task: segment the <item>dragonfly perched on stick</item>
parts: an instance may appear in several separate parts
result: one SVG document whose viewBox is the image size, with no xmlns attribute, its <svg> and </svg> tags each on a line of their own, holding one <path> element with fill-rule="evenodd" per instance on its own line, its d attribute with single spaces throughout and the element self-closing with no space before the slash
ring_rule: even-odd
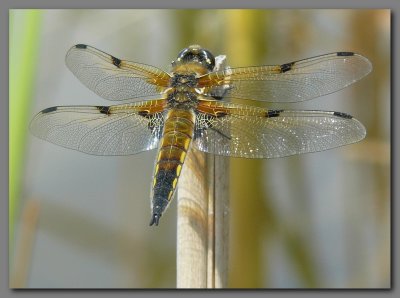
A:
<svg viewBox="0 0 400 298">
<path fill-rule="evenodd" d="M 103 98 L 113 101 L 132 100 L 128 103 L 108 106 L 58 106 L 45 109 L 38 113 L 31 122 L 31 131 L 38 137 L 61 146 L 96 155 L 128 155 L 154 149 L 158 149 L 153 178 L 151 200 L 152 215 L 150 225 L 158 225 L 160 218 L 172 199 L 187 153 L 190 148 L 217 155 L 247 158 L 272 158 L 325 150 L 363 140 L 366 134 L 364 126 L 350 115 L 341 112 L 310 110 L 273 110 L 251 106 L 252 100 L 275 102 L 299 102 L 335 92 L 359 80 L 372 70 L 372 65 L 367 58 L 352 52 L 337 52 L 279 65 L 216 69 L 216 58 L 207 50 L 195 45 L 185 48 L 172 63 L 172 72 L 166 72 L 150 65 L 122 60 L 88 45 L 80 44 L 71 47 L 66 56 L 66 64 L 75 76 L 88 88 Z M 249 106 L 235 103 L 235 99 L 248 100 Z"/>
</svg>

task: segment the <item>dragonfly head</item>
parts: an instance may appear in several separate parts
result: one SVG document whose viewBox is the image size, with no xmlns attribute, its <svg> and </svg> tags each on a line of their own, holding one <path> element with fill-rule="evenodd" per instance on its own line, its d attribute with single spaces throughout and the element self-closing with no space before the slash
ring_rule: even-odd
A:
<svg viewBox="0 0 400 298">
<path fill-rule="evenodd" d="M 207 50 L 198 45 L 192 45 L 187 48 L 183 49 L 178 55 L 176 60 L 172 62 L 172 65 L 175 66 L 181 63 L 182 64 L 192 63 L 195 62 L 199 63 L 209 71 L 213 70 L 215 66 L 215 58 L 213 54 Z"/>
</svg>

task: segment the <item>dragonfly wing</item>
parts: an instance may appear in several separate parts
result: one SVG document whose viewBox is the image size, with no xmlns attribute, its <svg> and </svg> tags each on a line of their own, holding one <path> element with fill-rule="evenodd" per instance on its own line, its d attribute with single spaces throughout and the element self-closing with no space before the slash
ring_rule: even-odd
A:
<svg viewBox="0 0 400 298">
<path fill-rule="evenodd" d="M 198 107 L 194 139 L 192 145 L 197 149 L 204 152 L 227 156 L 247 158 L 275 158 L 330 149 L 359 141 L 365 137 L 366 133 L 364 126 L 357 120 L 349 115 L 339 112 L 317 111 L 271 110 L 216 101 L 202 101 Z"/>
<path fill-rule="evenodd" d="M 88 45 L 79 44 L 72 47 L 68 52 L 66 56 L 66 64 L 75 76 L 86 86 L 101 97 L 110 100 L 124 100 L 141 97 L 150 97 L 159 96 L 168 86 L 170 78 L 169 74 L 159 69 L 149 65 L 133 62 L 121 60 L 115 57 Z"/>
<path fill-rule="evenodd" d="M 155 100 L 123 105 L 107 106 L 64 106 L 47 108 L 36 115 L 29 126 L 33 134 L 40 138 L 64 147 L 95 155 L 127 155 L 149 150 L 156 148 L 162 135 L 163 125 L 164 121 L 163 110 L 165 104 L 164 100 Z"/>
<path fill-rule="evenodd" d="M 226 90 L 224 97 L 229 98 L 249 99 L 266 101 L 271 102 L 295 102 L 302 101 L 314 98 L 338 91 L 359 80 L 366 75 L 372 70 L 372 66 L 369 60 L 361 55 L 350 52 L 338 52 L 274 66 L 263 66 L 236 68 L 228 69 L 207 74 L 199 78 L 199 86 L 205 88 L 205 95 L 215 97 L 215 92 L 220 92 L 221 87 Z"/>
</svg>

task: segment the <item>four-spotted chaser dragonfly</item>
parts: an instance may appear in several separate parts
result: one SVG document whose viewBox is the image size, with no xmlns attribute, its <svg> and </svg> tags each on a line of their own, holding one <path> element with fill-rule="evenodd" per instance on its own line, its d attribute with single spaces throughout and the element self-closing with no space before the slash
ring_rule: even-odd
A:
<svg viewBox="0 0 400 298">
<path fill-rule="evenodd" d="M 275 110 L 233 103 L 235 99 L 254 100 L 273 102 L 295 102 L 307 100 L 337 91 L 357 81 L 369 73 L 372 67 L 368 59 L 354 52 L 336 52 L 280 65 L 215 69 L 215 57 L 208 51 L 196 45 L 183 49 L 172 63 L 172 69 L 170 73 L 146 64 L 121 60 L 87 45 L 79 44 L 72 47 L 66 55 L 66 65 L 81 82 L 98 95 L 108 100 L 117 101 L 134 99 L 140 101 L 110 106 L 58 106 L 45 109 L 36 115 L 31 123 L 31 131 L 38 137 L 61 146 L 96 155 L 128 155 L 158 148 L 153 178 L 151 200 L 152 215 L 150 225 L 158 225 L 161 216 L 173 197 L 187 152 L 191 148 L 218 155 L 247 158 L 271 158 L 324 150 L 360 141 L 367 135 L 364 126 L 350 115 L 340 112 L 309 110 Z"/>
</svg>

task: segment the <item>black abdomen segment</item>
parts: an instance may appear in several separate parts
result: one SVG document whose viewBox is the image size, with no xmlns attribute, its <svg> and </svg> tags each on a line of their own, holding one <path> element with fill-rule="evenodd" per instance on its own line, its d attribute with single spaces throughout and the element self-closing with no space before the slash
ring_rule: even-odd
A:
<svg viewBox="0 0 400 298">
<path fill-rule="evenodd" d="M 176 188 L 183 164 L 193 136 L 195 116 L 192 111 L 178 109 L 169 111 L 165 120 L 163 136 L 160 142 L 159 150 L 154 172 L 152 188 L 152 217 L 149 225 L 157 225 L 162 214 L 170 203 Z"/>
</svg>

